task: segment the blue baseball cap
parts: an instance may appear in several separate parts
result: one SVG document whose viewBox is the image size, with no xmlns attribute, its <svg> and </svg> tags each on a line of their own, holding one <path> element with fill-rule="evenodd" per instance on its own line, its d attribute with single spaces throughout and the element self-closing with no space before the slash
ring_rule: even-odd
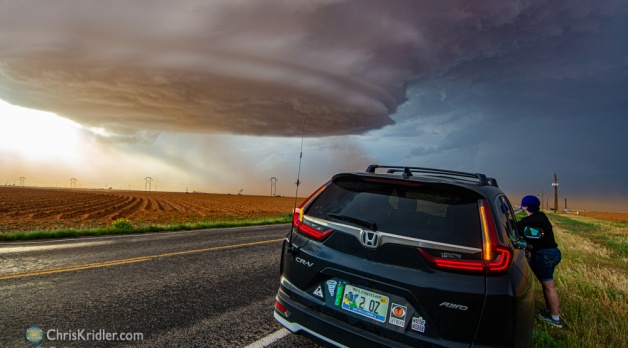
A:
<svg viewBox="0 0 628 348">
<path fill-rule="evenodd" d="M 532 195 L 528 195 L 523 198 L 521 202 L 521 206 L 524 207 L 536 206 L 540 206 L 541 203 L 538 197 Z"/>
</svg>

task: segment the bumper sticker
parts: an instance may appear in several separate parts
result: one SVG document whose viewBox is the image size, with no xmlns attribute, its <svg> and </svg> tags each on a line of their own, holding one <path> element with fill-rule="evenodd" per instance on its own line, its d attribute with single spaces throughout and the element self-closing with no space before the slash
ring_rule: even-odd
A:
<svg viewBox="0 0 628 348">
<path fill-rule="evenodd" d="M 395 325 L 402 327 L 405 327 L 405 322 L 407 311 L 407 307 L 392 302 L 391 309 L 389 323 Z"/>
<path fill-rule="evenodd" d="M 425 331 L 425 327 L 426 321 L 421 317 L 413 317 L 412 319 L 412 323 L 411 327 L 413 331 L 414 330 L 422 333 Z"/>
<path fill-rule="evenodd" d="M 326 282 L 330 295 L 330 296 L 334 297 L 335 296 L 335 292 L 337 284 L 337 281 L 333 280 L 329 280 Z"/>
<path fill-rule="evenodd" d="M 343 283 L 339 283 L 337 288 L 336 295 L 335 304 L 336 306 L 340 306 L 342 298 L 344 288 L 344 284 Z"/>
<path fill-rule="evenodd" d="M 315 291 L 314 290 L 313 294 L 321 298 L 325 297 L 324 296 L 322 291 L 322 287 L 319 285 Z"/>
</svg>

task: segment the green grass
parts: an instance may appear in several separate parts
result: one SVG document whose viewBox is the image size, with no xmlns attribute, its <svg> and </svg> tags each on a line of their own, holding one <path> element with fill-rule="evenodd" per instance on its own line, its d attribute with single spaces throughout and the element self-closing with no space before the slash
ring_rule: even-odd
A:
<svg viewBox="0 0 628 348">
<path fill-rule="evenodd" d="M 535 321 L 535 330 L 533 338 L 533 347 L 626 347 L 628 343 L 628 254 L 625 249 L 628 242 L 628 224 L 604 221 L 580 216 L 547 213 L 554 226 L 556 239 L 564 257 L 556 269 L 555 280 L 560 301 L 561 316 L 566 325 L 561 329 L 552 327 L 538 320 Z M 536 307 L 542 309 L 545 305 L 539 284 L 536 295 Z"/>
<path fill-rule="evenodd" d="M 193 230 L 232 227 L 238 227 L 287 223 L 291 221 L 291 214 L 284 214 L 283 216 L 262 218 L 232 217 L 222 220 L 191 222 L 180 222 L 172 221 L 168 224 L 142 224 L 135 227 L 131 221 L 124 219 L 119 219 L 113 222 L 110 226 L 93 228 L 70 228 L 52 229 L 28 231 L 20 231 L 0 232 L 0 241 L 13 241 L 39 239 L 64 238 L 124 234 L 170 231 Z"/>
<path fill-rule="evenodd" d="M 613 222 L 600 220 L 591 218 L 562 215 L 555 215 L 553 221 L 556 225 L 568 232 L 582 236 L 594 242 L 608 247 L 618 256 L 628 257 L 628 235 L 626 231 L 628 228 L 628 223 L 622 222 Z"/>
</svg>

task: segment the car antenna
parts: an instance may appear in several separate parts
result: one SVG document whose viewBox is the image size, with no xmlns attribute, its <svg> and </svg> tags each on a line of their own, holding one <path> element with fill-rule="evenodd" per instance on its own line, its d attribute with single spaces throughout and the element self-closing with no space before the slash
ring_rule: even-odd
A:
<svg viewBox="0 0 628 348">
<path fill-rule="evenodd" d="M 296 185 L 296 190 L 295 194 L 294 207 L 292 216 L 294 216 L 297 206 L 298 195 L 298 191 L 300 183 L 300 174 L 302 158 L 303 151 L 304 133 L 305 121 L 304 117 L 302 125 L 302 132 L 300 152 L 298 170 Z M 295 250 L 294 249 L 292 242 L 294 227 L 293 223 L 291 226 L 290 236 L 289 239 L 288 252 L 291 253 Z"/>
</svg>

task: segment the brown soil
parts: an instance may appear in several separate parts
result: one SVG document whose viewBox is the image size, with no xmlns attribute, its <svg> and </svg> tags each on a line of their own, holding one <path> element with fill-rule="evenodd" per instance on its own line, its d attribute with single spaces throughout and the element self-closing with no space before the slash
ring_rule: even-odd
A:
<svg viewBox="0 0 628 348">
<path fill-rule="evenodd" d="M 605 220 L 609 221 L 620 222 L 628 222 L 628 213 L 618 213 L 598 212 L 579 212 L 579 215 L 583 215 L 589 217 Z"/>
<path fill-rule="evenodd" d="M 247 196 L 192 193 L 101 190 L 59 189 L 20 187 L 0 187 L 0 231 L 45 229 L 74 227 L 81 228 L 106 226 L 116 219 L 123 218 L 129 219 L 135 224 L 162 224 L 186 222 L 213 221 L 220 219 L 234 219 L 238 217 L 257 218 L 268 218 L 279 217 L 291 211 L 294 206 L 294 198 L 261 196 Z"/>
</svg>

